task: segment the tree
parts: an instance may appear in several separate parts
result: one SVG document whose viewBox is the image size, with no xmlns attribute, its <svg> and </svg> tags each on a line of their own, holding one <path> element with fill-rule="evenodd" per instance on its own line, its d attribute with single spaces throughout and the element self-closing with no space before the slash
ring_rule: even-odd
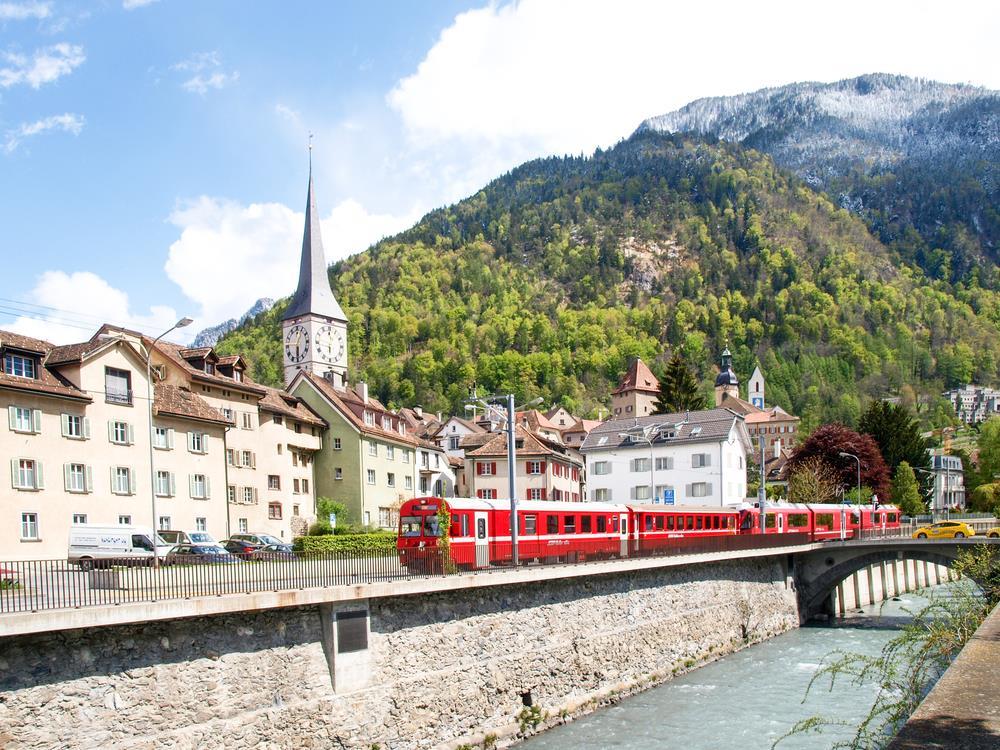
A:
<svg viewBox="0 0 1000 750">
<path fill-rule="evenodd" d="M 891 497 L 892 502 L 900 508 L 903 513 L 909 516 L 916 516 L 926 512 L 926 507 L 921 498 L 918 484 L 912 468 L 907 461 L 900 461 L 892 480 Z"/>
<path fill-rule="evenodd" d="M 990 483 L 1000 475 L 1000 417 L 992 417 L 982 424 L 978 440 L 979 454 L 979 478 L 984 483 Z"/>
<path fill-rule="evenodd" d="M 930 442 L 922 436 L 918 422 L 906 407 L 881 400 L 871 402 L 859 421 L 858 432 L 871 436 L 875 440 L 892 476 L 896 473 L 900 464 L 906 462 L 912 470 L 913 467 L 924 468 L 928 467 Z M 923 493 L 929 492 L 933 479 L 932 474 L 925 473 L 917 480 Z"/>
<path fill-rule="evenodd" d="M 665 414 L 703 410 L 708 406 L 705 397 L 700 391 L 697 381 L 679 354 L 674 354 L 669 361 L 664 372 L 664 376 L 660 381 L 660 391 L 654 406 L 654 414 Z"/>
<path fill-rule="evenodd" d="M 837 471 L 821 458 L 814 456 L 801 461 L 789 475 L 788 499 L 792 502 L 819 503 L 830 503 L 835 502 L 840 484 L 840 479 Z"/>
<path fill-rule="evenodd" d="M 988 513 L 993 511 L 1000 500 L 1000 483 L 988 483 L 981 484 L 973 491 L 969 497 L 969 509 L 974 512 Z"/>
<path fill-rule="evenodd" d="M 848 456 L 840 456 L 841 452 L 855 455 L 860 459 L 862 484 L 869 487 L 882 498 L 890 497 L 890 477 L 888 468 L 873 438 L 869 435 L 862 435 L 841 424 L 826 424 L 816 429 L 788 461 L 787 470 L 791 475 L 810 458 L 818 457 L 836 471 L 840 485 L 848 489 L 857 485 L 856 461 Z"/>
</svg>

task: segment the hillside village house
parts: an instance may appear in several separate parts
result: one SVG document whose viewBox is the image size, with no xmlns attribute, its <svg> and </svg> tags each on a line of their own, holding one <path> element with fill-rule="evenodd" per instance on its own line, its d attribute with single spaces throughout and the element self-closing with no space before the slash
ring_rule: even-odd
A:
<svg viewBox="0 0 1000 750">
<path fill-rule="evenodd" d="M 661 503 L 669 490 L 677 505 L 710 505 L 723 506 L 744 502 L 746 495 L 746 458 L 751 445 L 743 417 L 724 408 L 684 413 L 608 420 L 590 432 L 581 449 L 587 463 L 589 501 L 625 503 L 630 502 Z"/>
<path fill-rule="evenodd" d="M 628 418 L 651 415 L 655 410 L 655 406 L 659 392 L 659 382 L 645 363 L 639 358 L 634 358 L 630 363 L 628 369 L 617 387 L 612 393 L 611 418 Z"/>
<path fill-rule="evenodd" d="M 518 500 L 556 500 L 577 502 L 582 500 L 582 461 L 562 444 L 548 440 L 517 424 L 515 431 L 515 477 Z M 465 472 L 470 496 L 485 499 L 498 499 L 509 497 L 508 472 L 508 436 L 504 431 L 485 435 L 475 435 L 468 445 L 465 458 Z M 473 442 L 482 442 L 477 447 Z"/>
</svg>

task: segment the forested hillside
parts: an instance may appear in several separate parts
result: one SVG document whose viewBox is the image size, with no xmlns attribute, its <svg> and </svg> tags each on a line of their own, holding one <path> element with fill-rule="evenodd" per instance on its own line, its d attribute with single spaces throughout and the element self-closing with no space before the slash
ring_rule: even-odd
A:
<svg viewBox="0 0 1000 750">
<path fill-rule="evenodd" d="M 881 243 L 857 217 L 774 165 L 769 156 L 733 144 L 703 142 L 684 136 L 642 131 L 610 150 L 585 158 L 552 158 L 527 163 L 462 202 L 426 215 L 415 227 L 331 268 L 332 287 L 350 317 L 351 380 L 366 379 L 383 402 L 457 412 L 474 382 L 485 392 L 515 391 L 522 399 L 538 395 L 583 414 L 597 414 L 632 355 L 642 355 L 658 372 L 668 353 L 680 351 L 709 390 L 719 353 L 728 341 L 738 374 L 745 380 L 759 359 L 767 378 L 769 400 L 801 415 L 806 428 L 831 419 L 854 424 L 868 395 L 938 393 L 946 384 L 996 380 L 1000 296 L 969 278 L 960 283 L 928 278 L 915 262 Z M 247 355 L 257 379 L 275 384 L 281 379 L 279 329 L 286 300 L 224 338 L 218 349 Z"/>
</svg>

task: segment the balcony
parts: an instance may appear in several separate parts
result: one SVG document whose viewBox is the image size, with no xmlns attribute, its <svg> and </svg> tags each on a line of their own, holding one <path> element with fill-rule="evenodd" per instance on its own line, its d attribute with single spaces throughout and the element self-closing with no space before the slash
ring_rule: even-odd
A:
<svg viewBox="0 0 1000 750">
<path fill-rule="evenodd" d="M 133 396 L 132 391 L 116 391 L 106 390 L 105 395 L 105 399 L 107 403 L 132 406 L 133 402 Z"/>
</svg>

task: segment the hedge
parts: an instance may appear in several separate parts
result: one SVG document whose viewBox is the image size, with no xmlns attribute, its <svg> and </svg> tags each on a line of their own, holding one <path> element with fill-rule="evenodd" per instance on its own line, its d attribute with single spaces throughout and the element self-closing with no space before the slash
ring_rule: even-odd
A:
<svg viewBox="0 0 1000 750">
<path fill-rule="evenodd" d="M 294 541 L 293 546 L 296 551 L 308 554 L 313 553 L 347 552 L 394 551 L 396 547 L 396 534 L 390 533 L 367 533 L 363 534 L 322 535 L 318 536 L 299 536 Z"/>
</svg>

